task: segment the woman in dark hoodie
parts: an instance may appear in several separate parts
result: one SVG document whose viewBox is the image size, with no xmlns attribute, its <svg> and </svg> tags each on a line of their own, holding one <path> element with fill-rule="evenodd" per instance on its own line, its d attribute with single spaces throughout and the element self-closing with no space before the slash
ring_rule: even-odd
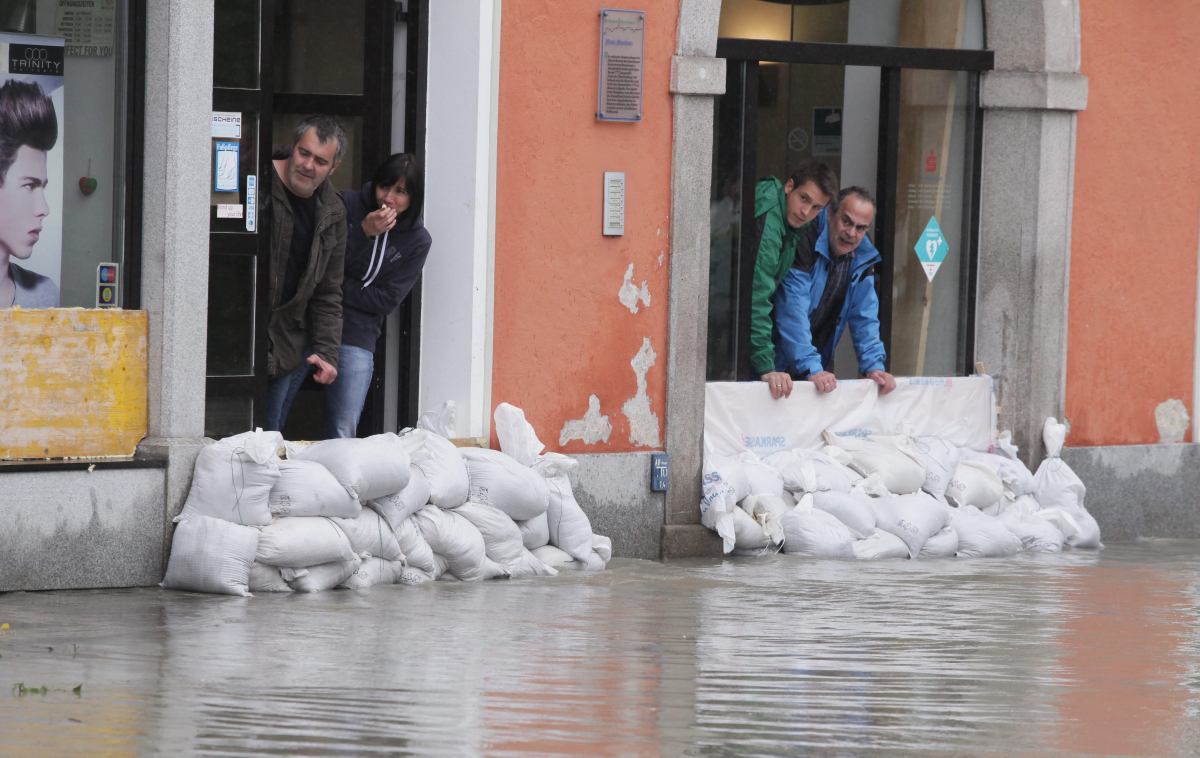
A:
<svg viewBox="0 0 1200 758">
<path fill-rule="evenodd" d="M 412 154 L 394 154 L 383 163 L 361 190 L 345 190 L 340 194 L 346 206 L 348 223 L 343 282 L 343 326 L 337 378 L 326 389 L 325 413 L 328 437 L 354 437 L 373 373 L 374 351 L 384 320 L 407 296 L 419 277 L 431 244 L 431 237 L 423 225 L 421 216 L 424 188 L 422 169 Z"/>
</svg>

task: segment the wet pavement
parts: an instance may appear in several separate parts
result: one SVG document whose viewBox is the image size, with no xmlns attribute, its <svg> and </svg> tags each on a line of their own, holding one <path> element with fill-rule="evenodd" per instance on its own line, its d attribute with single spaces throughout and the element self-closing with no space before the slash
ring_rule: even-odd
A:
<svg viewBox="0 0 1200 758">
<path fill-rule="evenodd" d="M 236 598 L 151 590 L 0 594 L 0 755 L 104 753 L 538 755 L 764 755 L 934 750 L 968 753 L 1179 755 L 1200 752 L 1200 542 L 1154 541 L 1083 551 L 998 559 L 848 563 L 781 556 L 667 563 L 615 560 L 605 573 L 526 580 Z"/>
</svg>

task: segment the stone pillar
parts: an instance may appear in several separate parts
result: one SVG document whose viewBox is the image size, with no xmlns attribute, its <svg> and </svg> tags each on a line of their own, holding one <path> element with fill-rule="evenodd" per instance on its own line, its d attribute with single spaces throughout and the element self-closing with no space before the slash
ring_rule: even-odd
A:
<svg viewBox="0 0 1200 758">
<path fill-rule="evenodd" d="M 172 520 L 186 496 L 195 457 L 201 446 L 204 428 L 208 291 L 210 151 L 214 9 L 214 0 L 157 0 L 147 4 L 142 241 L 142 307 L 149 312 L 149 434 L 139 447 L 139 455 L 167 458 L 164 551 Z"/>
<path fill-rule="evenodd" d="M 666 436 L 666 450 L 670 457 L 670 477 L 661 542 L 663 558 L 703 554 L 720 554 L 720 543 L 714 534 L 699 524 L 707 332 L 709 251 L 709 222 L 714 98 L 725 92 L 725 60 L 714 58 L 720 10 L 720 0 L 681 0 L 676 55 L 672 62 L 671 89 L 674 101 L 673 120 L 671 238 Z"/>
<path fill-rule="evenodd" d="M 1041 424 L 1047 415 L 1061 416 L 1064 406 L 1067 339 L 1067 303 L 1076 113 L 1086 106 L 1087 81 L 1079 72 L 1078 0 L 986 0 L 987 46 L 995 52 L 996 69 L 983 75 L 980 100 L 984 111 L 978 290 L 976 316 L 976 357 L 996 379 L 1000 429 L 1010 428 L 1026 462 L 1036 462 L 1042 457 Z"/>
</svg>

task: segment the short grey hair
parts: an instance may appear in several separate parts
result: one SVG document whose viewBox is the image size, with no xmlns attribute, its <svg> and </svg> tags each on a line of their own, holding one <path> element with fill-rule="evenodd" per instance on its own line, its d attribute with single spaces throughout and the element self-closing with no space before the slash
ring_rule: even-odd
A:
<svg viewBox="0 0 1200 758">
<path fill-rule="evenodd" d="M 293 148 L 310 129 L 315 129 L 318 140 L 323 144 L 333 139 L 337 139 L 337 147 L 334 159 L 335 164 L 340 162 L 344 155 L 346 148 L 346 134 L 342 126 L 334 117 L 321 114 L 315 114 L 306 117 L 297 123 L 293 135 L 292 146 Z"/>
</svg>

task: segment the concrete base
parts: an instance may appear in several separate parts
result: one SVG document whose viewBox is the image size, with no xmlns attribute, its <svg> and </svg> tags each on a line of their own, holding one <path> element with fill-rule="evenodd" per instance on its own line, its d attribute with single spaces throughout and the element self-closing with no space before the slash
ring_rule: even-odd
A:
<svg viewBox="0 0 1200 758">
<path fill-rule="evenodd" d="M 3 495 L 0 499 L 0 591 L 98 588 L 150 586 L 161 580 L 165 567 L 163 560 L 165 473 L 162 467 L 64 471 L 3 473 Z"/>
<path fill-rule="evenodd" d="M 663 525 L 661 529 L 662 559 L 667 560 L 678 558 L 705 557 L 723 557 L 722 540 L 715 532 L 699 524 L 687 525 Z"/>
<path fill-rule="evenodd" d="M 657 560 L 660 555 L 660 529 L 664 521 L 664 493 L 650 492 L 651 466 L 650 453 L 574 455 L 579 464 L 571 476 L 576 498 L 591 521 L 593 532 L 612 538 L 614 556 Z"/>
<path fill-rule="evenodd" d="M 1087 486 L 1085 505 L 1100 525 L 1102 538 L 1106 542 L 1130 540 L 1140 537 L 1200 538 L 1200 475 L 1200 444 L 1162 444 L 1065 448 L 1061 456 Z"/>
</svg>

